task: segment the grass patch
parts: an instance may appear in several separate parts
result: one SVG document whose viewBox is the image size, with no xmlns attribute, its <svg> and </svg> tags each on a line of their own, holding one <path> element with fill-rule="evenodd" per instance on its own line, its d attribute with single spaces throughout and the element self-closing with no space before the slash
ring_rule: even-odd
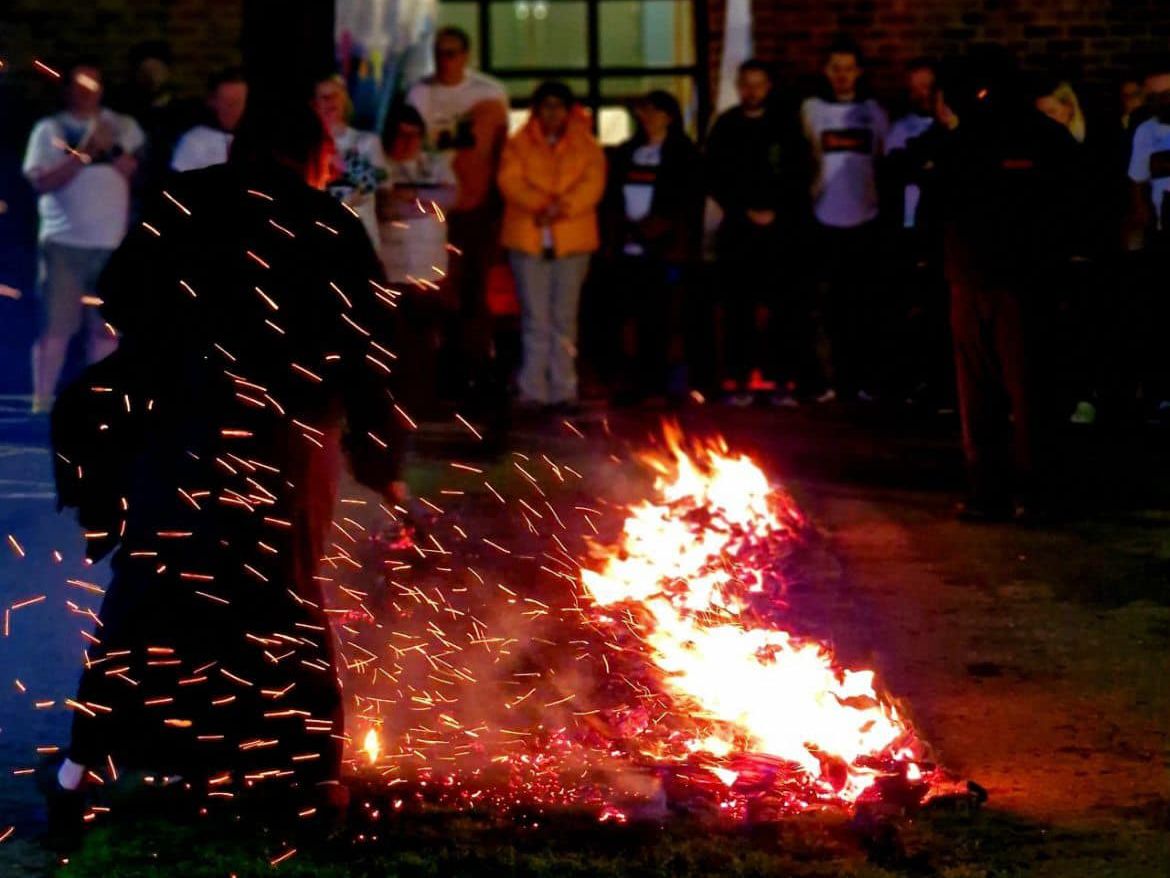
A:
<svg viewBox="0 0 1170 878">
<path fill-rule="evenodd" d="M 1144 834 L 1135 826 L 1113 832 L 1056 830 L 1023 823 L 1007 815 L 989 812 L 973 816 L 936 815 L 897 825 L 893 839 L 875 849 L 842 816 L 811 815 L 748 828 L 725 828 L 680 818 L 661 825 L 603 826 L 585 815 L 558 815 L 524 826 L 463 814 L 411 814 L 378 823 L 376 833 L 362 841 L 292 842 L 298 853 L 273 868 L 270 861 L 288 849 L 288 842 L 254 828 L 215 822 L 192 826 L 145 818 L 116 822 L 89 833 L 83 846 L 59 872 L 59 878 L 219 878 L 281 875 L 302 878 L 480 878 L 839 878 L 890 878 L 894 876 L 937 876 L 941 878 L 996 878 L 1018 876 L 1137 878 L 1164 874 L 1158 850 L 1166 837 Z"/>
</svg>

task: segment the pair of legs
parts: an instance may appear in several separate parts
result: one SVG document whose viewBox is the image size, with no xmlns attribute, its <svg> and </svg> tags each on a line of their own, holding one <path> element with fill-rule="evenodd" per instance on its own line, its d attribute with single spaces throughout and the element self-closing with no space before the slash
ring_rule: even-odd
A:
<svg viewBox="0 0 1170 878">
<path fill-rule="evenodd" d="M 117 340 L 106 326 L 95 306 L 84 304 L 83 297 L 96 297 L 97 281 L 112 252 L 106 249 L 84 248 L 44 241 L 40 248 L 39 261 L 38 296 L 41 309 L 41 332 L 32 349 L 34 412 L 47 411 L 54 396 L 65 362 L 71 340 L 80 332 L 84 332 L 87 362 L 94 363 L 116 350 Z"/>
<path fill-rule="evenodd" d="M 891 392 L 907 399 L 940 405 L 953 403 L 955 383 L 953 368 L 954 358 L 949 326 L 949 305 L 950 291 L 942 265 L 942 244 L 928 234 L 916 229 L 900 229 L 891 244 L 890 281 L 891 323 L 889 337 L 889 370 L 888 381 Z"/>
<path fill-rule="evenodd" d="M 624 395 L 637 400 L 653 397 L 685 395 L 683 306 L 685 278 L 685 268 L 650 256 L 621 256 L 613 265 L 614 310 L 621 316 L 618 361 L 619 369 L 613 381 Z"/>
<path fill-rule="evenodd" d="M 878 257 L 878 228 L 874 222 L 855 227 L 843 228 L 817 225 L 817 257 L 819 265 L 821 326 L 824 334 L 822 365 L 826 385 L 846 397 L 859 391 L 878 392 L 884 383 L 880 352 L 884 330 L 881 307 L 881 267 Z"/>
<path fill-rule="evenodd" d="M 988 285 L 962 278 L 955 281 L 952 290 L 951 318 L 963 446 L 969 474 L 971 502 L 980 509 L 993 511 L 1008 508 L 1013 498 L 1026 500 L 1035 490 L 1035 424 L 1032 383 L 1025 332 L 1025 314 L 1020 292 L 1006 285 Z"/>
<path fill-rule="evenodd" d="M 76 697 L 69 759 L 57 777 L 62 788 L 75 789 L 82 769 L 101 771 L 106 766 L 146 768 L 182 775 L 193 783 L 230 772 L 237 788 L 247 772 L 279 770 L 310 795 L 340 779 L 344 722 L 342 697 L 322 585 L 315 577 L 326 545 L 338 482 L 341 454 L 340 426 L 333 424 L 320 435 L 318 444 L 300 449 L 281 469 L 301 487 L 279 498 L 272 511 L 290 526 L 274 535 L 245 510 L 191 510 L 173 502 L 176 484 L 215 484 L 200 462 L 189 457 L 182 446 L 190 425 L 174 426 L 176 435 L 157 437 L 137 460 L 138 471 L 129 490 L 131 515 L 122 546 L 118 551 Z M 160 544 L 153 537 L 160 525 L 191 533 L 187 538 Z M 211 577 L 212 586 L 183 578 L 182 570 L 196 570 Z M 254 749 L 246 743 L 268 738 L 279 743 Z M 198 591 L 211 587 L 224 603 L 209 600 Z M 247 573 L 247 565 L 267 573 L 263 583 Z M 260 538 L 274 544 L 275 554 L 258 549 Z M 144 545 L 156 550 L 148 557 L 135 557 Z M 304 799 L 288 796 L 290 807 Z"/>
<path fill-rule="evenodd" d="M 575 254 L 552 258 L 511 251 L 510 260 L 521 305 L 521 322 L 523 358 L 517 384 L 521 401 L 545 405 L 576 402 L 578 392 L 576 365 L 580 295 L 590 262 L 590 254 Z"/>
<path fill-rule="evenodd" d="M 458 307 L 457 319 L 451 322 L 451 336 L 449 344 L 454 354 L 454 366 L 460 384 L 465 387 L 482 382 L 492 355 L 492 319 L 487 304 L 487 284 L 489 269 L 499 253 L 498 241 L 499 221 L 498 211 L 491 207 L 482 207 L 448 215 L 448 232 L 451 245 L 459 251 L 451 258 L 448 283 L 453 285 L 457 295 Z"/>
</svg>

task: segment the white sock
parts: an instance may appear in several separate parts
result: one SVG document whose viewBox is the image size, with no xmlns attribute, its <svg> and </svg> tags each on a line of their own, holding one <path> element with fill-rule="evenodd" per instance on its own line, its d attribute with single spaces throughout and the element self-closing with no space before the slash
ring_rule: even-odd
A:
<svg viewBox="0 0 1170 878">
<path fill-rule="evenodd" d="M 78 764 L 67 758 L 66 758 L 60 767 L 57 777 L 59 785 L 64 789 L 71 791 L 76 790 L 80 787 L 86 771 L 85 766 Z"/>
</svg>

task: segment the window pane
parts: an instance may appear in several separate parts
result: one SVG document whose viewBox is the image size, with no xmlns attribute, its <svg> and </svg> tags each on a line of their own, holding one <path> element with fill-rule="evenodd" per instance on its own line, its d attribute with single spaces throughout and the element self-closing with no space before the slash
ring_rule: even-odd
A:
<svg viewBox="0 0 1170 878">
<path fill-rule="evenodd" d="M 674 96 L 679 102 L 687 131 L 694 137 L 697 132 L 697 91 L 694 78 L 690 76 L 650 76 L 637 77 L 608 77 L 601 80 L 601 92 L 603 104 L 608 107 L 617 107 L 628 106 L 630 102 L 652 90 L 663 90 Z"/>
<path fill-rule="evenodd" d="M 491 61 L 493 68 L 527 68 L 538 67 L 583 68 L 587 65 L 586 6 L 584 0 L 498 0 L 490 5 Z"/>
<path fill-rule="evenodd" d="M 537 78 L 518 78 L 506 77 L 501 79 L 510 99 L 514 103 L 526 104 L 528 100 L 537 87 L 544 80 Z M 568 78 L 559 80 L 569 87 L 577 98 L 584 102 L 588 97 L 588 86 L 586 78 Z"/>
<path fill-rule="evenodd" d="M 444 1 L 438 4 L 438 27 L 454 26 L 460 28 L 470 35 L 472 42 L 470 63 L 475 67 L 480 67 L 480 46 L 482 37 L 479 33 L 478 2 L 463 0 L 458 0 L 451 2 Z"/>
<path fill-rule="evenodd" d="M 600 48 L 600 60 L 603 65 L 641 67 L 689 65 L 695 63 L 695 46 L 693 9 L 691 0 L 612 0 L 599 4 Z"/>
</svg>

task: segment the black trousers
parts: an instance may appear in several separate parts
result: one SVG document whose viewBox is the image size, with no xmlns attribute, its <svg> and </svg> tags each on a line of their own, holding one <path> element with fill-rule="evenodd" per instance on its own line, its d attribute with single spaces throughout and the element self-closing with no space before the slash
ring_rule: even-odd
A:
<svg viewBox="0 0 1170 878">
<path fill-rule="evenodd" d="M 861 390 L 876 392 L 885 389 L 889 369 L 884 355 L 888 316 L 883 299 L 882 280 L 883 267 L 879 258 L 879 230 L 876 223 L 868 223 L 856 227 L 840 228 L 818 225 L 816 254 L 818 267 L 820 324 L 822 331 L 821 357 L 825 383 L 847 397 Z"/>
<path fill-rule="evenodd" d="M 815 360 L 807 263 L 800 255 L 804 239 L 793 231 L 744 225 L 721 230 L 716 278 L 717 298 L 722 314 L 720 379 L 731 379 L 742 386 L 754 369 L 783 385 L 790 382 L 803 387 L 814 380 Z"/>
<path fill-rule="evenodd" d="M 623 255 L 612 261 L 610 274 L 615 315 L 619 318 L 615 325 L 618 372 L 612 377 L 617 394 L 641 398 L 664 395 L 680 395 L 685 393 L 685 377 L 678 374 L 685 366 L 684 319 L 688 279 L 686 266 L 670 263 L 651 255 Z"/>
<path fill-rule="evenodd" d="M 163 453 L 144 465 L 137 489 L 144 520 L 130 519 L 126 545 L 151 552 L 120 550 L 113 560 L 114 575 L 105 593 L 75 699 L 70 759 L 99 771 L 111 761 L 119 770 L 135 767 L 182 775 L 192 782 L 230 776 L 219 789 L 240 789 L 247 773 L 277 772 L 303 790 L 340 777 L 344 715 L 333 640 L 321 583 L 314 577 L 326 546 L 340 469 L 340 428 L 335 426 L 319 434 L 317 443 L 284 470 L 302 488 L 264 512 L 288 524 L 278 527 L 266 526 L 258 515 L 236 506 L 205 503 L 201 511 L 167 504 L 178 487 L 207 474 L 183 454 Z M 152 538 L 160 526 L 177 535 Z M 260 539 L 276 551 L 257 551 Z"/>
<path fill-rule="evenodd" d="M 949 324 L 950 290 L 942 265 L 942 243 L 936 237 L 915 229 L 898 229 L 889 242 L 886 282 L 891 306 L 888 325 L 889 389 L 901 397 L 923 399 L 940 405 L 953 401 L 955 384 L 953 348 Z"/>
</svg>

